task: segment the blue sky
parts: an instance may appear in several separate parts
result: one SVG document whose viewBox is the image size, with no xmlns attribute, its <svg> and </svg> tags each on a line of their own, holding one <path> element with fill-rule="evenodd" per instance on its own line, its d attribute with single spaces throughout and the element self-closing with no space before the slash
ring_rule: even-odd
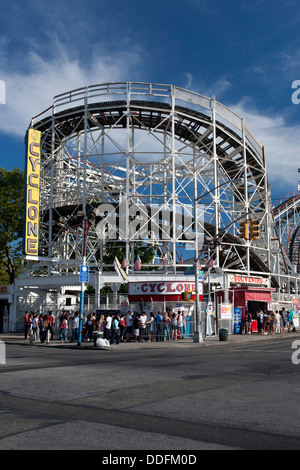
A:
<svg viewBox="0 0 300 470">
<path fill-rule="evenodd" d="M 292 82 L 300 79 L 300 3 L 296 0 L 279 1 L 261 0 L 246 1 L 242 0 L 131 0 L 127 2 L 119 0 L 26 0 L 5 2 L 1 0 L 0 33 L 0 78 L 6 85 L 5 104 L 0 104 L 0 166 L 6 169 L 24 168 L 24 136 L 31 118 L 51 105 L 53 96 L 78 87 L 111 81 L 140 81 L 172 84 L 209 96 L 215 95 L 217 100 L 244 117 L 247 126 L 261 145 L 265 145 L 269 178 L 273 202 L 296 190 L 299 180 L 300 106 L 292 103 Z"/>
</svg>

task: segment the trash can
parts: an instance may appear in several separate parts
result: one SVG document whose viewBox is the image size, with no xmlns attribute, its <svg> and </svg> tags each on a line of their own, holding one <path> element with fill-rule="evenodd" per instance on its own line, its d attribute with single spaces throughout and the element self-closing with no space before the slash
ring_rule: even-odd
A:
<svg viewBox="0 0 300 470">
<path fill-rule="evenodd" d="M 219 340 L 222 341 L 227 341 L 228 337 L 228 329 L 226 328 L 220 328 L 219 331 Z"/>
<path fill-rule="evenodd" d="M 102 332 L 97 331 L 95 332 L 94 333 L 94 345 L 96 348 L 96 343 L 97 339 L 103 339 L 104 337 L 104 333 Z"/>
</svg>

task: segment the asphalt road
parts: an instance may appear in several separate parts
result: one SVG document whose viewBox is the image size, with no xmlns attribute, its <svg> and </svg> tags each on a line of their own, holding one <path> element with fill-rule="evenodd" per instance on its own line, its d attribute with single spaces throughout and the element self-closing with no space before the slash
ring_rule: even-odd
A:
<svg viewBox="0 0 300 470">
<path fill-rule="evenodd" d="M 300 365 L 292 363 L 292 343 L 296 338 L 291 336 L 272 341 L 229 343 L 215 343 L 207 347 L 203 345 L 156 349 L 129 349 L 125 347 L 108 350 L 63 349 L 8 344 L 6 348 L 6 365 L 0 365 L 0 450 L 30 449 L 43 450 L 105 450 L 116 456 L 129 451 L 131 456 L 140 451 L 151 452 L 183 452 L 195 455 L 201 450 L 300 450 L 300 440 L 299 400 L 300 394 Z"/>
</svg>

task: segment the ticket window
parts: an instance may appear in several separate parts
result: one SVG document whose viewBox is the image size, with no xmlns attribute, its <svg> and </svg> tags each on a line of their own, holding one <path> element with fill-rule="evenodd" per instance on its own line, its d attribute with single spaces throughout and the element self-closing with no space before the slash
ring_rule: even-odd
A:
<svg viewBox="0 0 300 470">
<path fill-rule="evenodd" d="M 254 301 L 248 301 L 247 303 L 247 307 L 249 314 L 250 312 L 253 320 L 255 320 L 257 319 L 256 313 L 257 315 L 258 310 L 262 309 L 263 311 L 267 311 L 269 307 L 267 302 L 256 301 L 252 300 Z"/>
<path fill-rule="evenodd" d="M 257 314 L 258 310 L 262 309 L 264 311 L 268 310 L 268 303 L 259 301 L 248 301 L 247 305 L 248 311 L 251 315 L 252 320 L 251 323 L 251 331 L 253 332 L 257 332 Z"/>
<path fill-rule="evenodd" d="M 5 331 L 5 327 L 9 326 L 7 325 L 8 317 L 9 305 L 7 300 L 0 300 L 0 333 L 6 332 Z"/>
</svg>

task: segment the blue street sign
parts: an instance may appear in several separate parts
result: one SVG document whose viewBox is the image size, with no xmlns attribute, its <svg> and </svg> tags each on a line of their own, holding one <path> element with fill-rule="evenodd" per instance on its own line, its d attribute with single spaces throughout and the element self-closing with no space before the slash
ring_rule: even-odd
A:
<svg viewBox="0 0 300 470">
<path fill-rule="evenodd" d="M 201 270 L 198 271 L 199 280 L 203 280 L 205 279 L 204 272 Z M 184 275 L 195 275 L 195 270 L 188 270 L 184 272 Z"/>
<path fill-rule="evenodd" d="M 89 267 L 87 266 L 81 265 L 80 268 L 80 282 L 89 282 Z"/>
</svg>

